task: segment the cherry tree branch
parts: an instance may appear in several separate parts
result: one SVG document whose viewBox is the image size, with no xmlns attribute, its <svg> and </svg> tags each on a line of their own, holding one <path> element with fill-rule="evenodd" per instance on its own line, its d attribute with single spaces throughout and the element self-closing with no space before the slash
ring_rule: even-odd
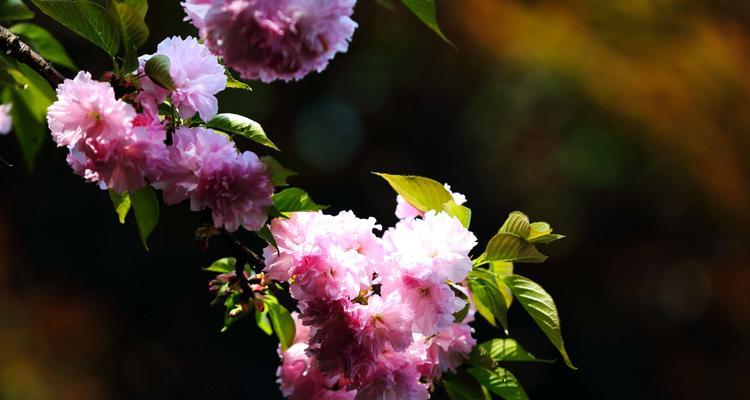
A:
<svg viewBox="0 0 750 400">
<path fill-rule="evenodd" d="M 0 26 L 0 50 L 7 55 L 11 56 L 31 68 L 49 82 L 52 87 L 55 88 L 64 81 L 65 77 L 59 72 L 46 60 L 40 55 L 33 50 L 18 37 L 5 27 Z"/>
<path fill-rule="evenodd" d="M 233 233 L 229 232 L 222 228 L 221 231 L 221 235 L 230 247 L 234 250 L 237 260 L 235 267 L 235 277 L 238 281 L 243 294 L 247 299 L 252 298 L 252 290 L 246 277 L 245 278 L 244 266 L 246 262 L 261 268 L 264 264 L 263 260 L 254 252 L 244 245 Z"/>
</svg>

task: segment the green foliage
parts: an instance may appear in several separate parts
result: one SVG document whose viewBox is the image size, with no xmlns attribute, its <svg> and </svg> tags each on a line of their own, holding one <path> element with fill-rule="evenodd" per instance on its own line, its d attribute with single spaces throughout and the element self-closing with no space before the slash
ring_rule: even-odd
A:
<svg viewBox="0 0 750 400">
<path fill-rule="evenodd" d="M 151 57 L 144 65 L 144 72 L 154 83 L 161 87 L 171 91 L 175 89 L 175 85 L 170 74 L 170 69 L 171 61 L 167 56 L 160 54 Z"/>
<path fill-rule="evenodd" d="M 205 271 L 221 273 L 229 273 L 235 271 L 235 267 L 238 259 L 231 257 L 226 258 L 222 258 L 213 262 L 209 267 L 204 268 Z"/>
<path fill-rule="evenodd" d="M 404 175 L 396 175 L 381 173 L 374 173 L 387 181 L 393 189 L 407 201 L 412 206 L 423 212 L 431 210 L 442 211 L 444 204 L 453 200 L 451 194 L 443 185 L 432 179 L 418 176 Z"/>
<path fill-rule="evenodd" d="M 278 247 L 274 237 L 273 236 L 268 226 L 267 225 L 262 228 L 259 231 L 255 232 L 257 236 L 264 240 L 278 250 Z"/>
<path fill-rule="evenodd" d="M 4 58 L 8 75 L 17 84 L 6 86 L 3 92 L 3 101 L 13 104 L 10 114 L 14 124 L 14 132 L 29 170 L 33 170 L 36 156 L 48 133 L 46 118 L 47 109 L 55 99 L 55 93 L 48 82 L 27 66 L 10 59 Z"/>
<path fill-rule="evenodd" d="M 288 185 L 287 181 L 290 177 L 298 175 L 298 173 L 292 170 L 288 169 L 284 167 L 276 160 L 270 156 L 264 156 L 259 158 L 268 166 L 271 181 L 274 186 L 284 186 Z"/>
<path fill-rule="evenodd" d="M 323 210 L 329 206 L 321 205 L 314 202 L 304 190 L 295 187 L 291 187 L 281 191 L 281 192 L 274 194 L 273 199 L 275 210 L 284 215 L 291 212 L 308 211 L 316 211 Z"/>
<path fill-rule="evenodd" d="M 438 25 L 436 13 L 436 4 L 435 0 L 401 0 L 403 4 L 415 14 L 418 18 L 438 35 L 442 39 L 451 46 L 455 48 L 453 44 L 444 34 Z"/>
<path fill-rule="evenodd" d="M 485 269 L 475 268 L 469 275 L 467 279 L 474 298 L 477 311 L 489 322 L 494 325 L 496 320 L 499 321 L 506 334 L 508 333 L 508 326 L 507 317 L 508 305 L 503 294 L 498 286 L 497 279 L 494 273 Z"/>
<path fill-rule="evenodd" d="M 464 371 L 460 370 L 455 374 L 449 376 L 443 379 L 442 383 L 447 393 L 452 400 L 492 400 L 486 388 L 477 382 L 475 378 Z"/>
<path fill-rule="evenodd" d="M 35 5 L 44 13 L 63 25 L 101 48 L 111 56 L 115 56 L 119 50 L 120 36 L 117 23 L 106 9 L 95 2 L 83 0 L 31 0 Z"/>
<path fill-rule="evenodd" d="M 243 90 L 252 91 L 252 88 L 247 84 L 235 78 L 229 70 L 230 69 L 225 69 L 225 74 L 227 78 L 227 83 L 226 87 L 230 89 L 238 89 Z"/>
<path fill-rule="evenodd" d="M 264 307 L 263 311 L 259 311 L 256 307 L 255 314 L 255 318 L 257 326 L 265 333 L 269 336 L 273 334 L 273 331 L 271 323 L 268 317 L 268 309 Z"/>
<path fill-rule="evenodd" d="M 508 217 L 496 235 L 490 240 L 484 253 L 474 263 L 481 264 L 488 262 L 515 262 L 538 263 L 545 261 L 547 257 L 536 249 L 535 244 L 546 244 L 564 237 L 563 235 L 553 234 L 550 225 L 545 222 L 530 223 L 526 215 L 515 210 Z"/>
<path fill-rule="evenodd" d="M 471 358 L 482 357 L 479 355 L 486 355 L 496 362 L 512 361 L 515 362 L 537 362 L 550 363 L 554 360 L 539 359 L 529 353 L 518 344 L 516 340 L 511 338 L 495 338 L 477 345 L 472 352 Z"/>
<path fill-rule="evenodd" d="M 558 313 L 554 302 L 551 296 L 539 285 L 527 278 L 517 275 L 510 275 L 502 278 L 517 299 L 532 318 L 562 355 L 565 362 L 571 369 L 575 369 L 566 351 L 561 333 L 561 328 Z"/>
<path fill-rule="evenodd" d="M 266 295 L 264 299 L 264 305 L 268 312 L 273 329 L 279 339 L 282 350 L 285 350 L 293 344 L 294 339 L 296 332 L 295 324 L 288 310 L 282 305 L 278 301 L 273 295 Z"/>
<path fill-rule="evenodd" d="M 23 20 L 30 19 L 34 17 L 34 13 L 20 0 L 0 0 L 0 20 L 4 21 Z"/>
<path fill-rule="evenodd" d="M 225 113 L 217 115 L 206 124 L 207 127 L 213 129 L 230 134 L 244 137 L 262 145 L 266 146 L 275 150 L 279 150 L 277 146 L 269 139 L 260 124 L 246 117 L 237 114 Z"/>
<path fill-rule="evenodd" d="M 225 312 L 224 324 L 220 332 L 226 332 L 233 324 L 247 315 L 248 305 L 242 301 L 242 296 L 241 292 L 229 292 L 224 302 Z"/>
<path fill-rule="evenodd" d="M 62 45 L 45 29 L 37 25 L 30 23 L 19 23 L 10 27 L 9 30 L 23 39 L 25 43 L 34 49 L 38 53 L 47 60 L 55 64 L 62 66 L 71 70 L 77 70 L 78 68 L 69 56 Z"/>
<path fill-rule="evenodd" d="M 116 213 L 118 215 L 118 219 L 121 224 L 124 224 L 128 213 L 131 207 L 131 200 L 129 192 L 117 193 L 110 189 L 108 192 Z"/>
<path fill-rule="evenodd" d="M 107 0 L 108 8 L 113 18 L 117 23 L 121 38 L 124 50 L 124 61 L 123 70 L 126 72 L 133 72 L 138 66 L 138 56 L 137 51 L 145 42 L 149 35 L 149 29 L 145 22 L 145 17 L 148 10 L 148 4 L 147 0 Z"/>
<path fill-rule="evenodd" d="M 153 231 L 157 224 L 159 219 L 159 201 L 154 190 L 149 186 L 146 187 L 130 194 L 132 205 L 134 212 L 139 235 L 145 248 L 148 249 L 147 239 Z"/>
<path fill-rule="evenodd" d="M 479 367 L 471 367 L 466 371 L 471 375 L 483 386 L 493 393 L 506 400 L 527 400 L 528 396 L 516 378 L 510 372 L 503 368 L 499 367 L 492 370 Z"/>
<path fill-rule="evenodd" d="M 462 205 L 457 204 L 453 199 L 443 204 L 443 210 L 450 215 L 454 216 L 461 222 L 464 227 L 469 228 L 472 214 L 470 209 Z"/>
</svg>

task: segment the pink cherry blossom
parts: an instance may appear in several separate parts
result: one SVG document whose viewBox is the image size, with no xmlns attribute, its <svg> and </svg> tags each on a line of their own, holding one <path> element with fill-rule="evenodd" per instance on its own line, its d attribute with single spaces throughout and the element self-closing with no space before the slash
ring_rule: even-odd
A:
<svg viewBox="0 0 750 400">
<path fill-rule="evenodd" d="M 476 340 L 472 337 L 473 329 L 467 324 L 463 324 L 455 323 L 432 338 L 430 346 L 428 350 L 429 357 L 433 360 L 434 364 L 439 367 L 439 372 L 444 372 L 449 370 L 455 372 L 458 367 L 464 362 L 476 344 Z M 432 377 L 439 378 L 439 375 Z"/>
<path fill-rule="evenodd" d="M 11 115 L 10 117 L 10 112 L 12 108 L 12 104 L 2 104 L 0 107 L 0 135 L 4 135 L 8 134 L 11 130 L 13 125 Z"/>
<path fill-rule="evenodd" d="M 350 40 L 357 25 L 351 18 L 356 0 L 215 0 L 205 13 L 205 1 L 190 1 L 185 4 L 189 19 L 200 29 L 201 35 L 211 50 L 223 58 L 226 65 L 236 70 L 246 79 L 260 79 L 266 83 L 279 79 L 287 81 L 300 79 L 312 71 L 322 71 L 337 52 L 346 52 Z"/>
<path fill-rule="evenodd" d="M 407 348 L 412 342 L 412 326 L 414 319 L 414 315 L 410 308 L 404 305 L 398 292 L 393 292 L 383 300 L 379 295 L 369 296 L 367 305 L 357 307 L 362 310 L 363 329 L 359 339 L 364 342 L 366 346 L 370 346 L 373 352 L 379 352 L 388 345 L 398 352 Z"/>
<path fill-rule="evenodd" d="M 214 225 L 233 232 L 241 226 L 248 230 L 259 230 L 267 219 L 266 210 L 272 203 L 273 186 L 270 181 L 267 167 L 254 153 L 247 151 L 240 154 L 228 137 L 203 128 L 179 127 L 173 135 L 173 144 L 169 149 L 169 154 L 160 167 L 154 186 L 164 191 L 164 199 L 167 204 L 175 204 L 189 197 L 192 211 L 199 211 L 205 208 L 211 209 Z"/>
<path fill-rule="evenodd" d="M 185 21 L 189 21 L 199 29 L 203 28 L 203 22 L 207 13 L 210 9 L 213 2 L 213 0 L 188 0 L 180 4 L 183 6 L 186 13 Z"/>
<path fill-rule="evenodd" d="M 175 90 L 171 92 L 154 84 L 145 74 L 141 79 L 142 92 L 139 96 L 139 100 L 150 105 L 161 103 L 169 95 L 173 103 L 177 108 L 181 118 L 190 118 L 197 112 L 203 120 L 207 121 L 215 116 L 218 111 L 218 102 L 215 95 L 225 89 L 227 80 L 224 69 L 213 54 L 195 38 L 191 37 L 184 38 L 176 37 L 164 39 L 158 46 L 155 54 L 141 56 L 139 72 L 141 75 L 146 62 L 155 55 L 163 55 L 168 57 L 170 61 L 170 74 L 175 86 Z"/>
<path fill-rule="evenodd" d="M 379 359 L 372 373 L 364 384 L 357 391 L 356 400 L 380 399 L 385 400 L 425 400 L 429 398 L 428 386 L 420 381 L 421 376 L 415 364 L 408 353 L 385 352 Z"/>
</svg>

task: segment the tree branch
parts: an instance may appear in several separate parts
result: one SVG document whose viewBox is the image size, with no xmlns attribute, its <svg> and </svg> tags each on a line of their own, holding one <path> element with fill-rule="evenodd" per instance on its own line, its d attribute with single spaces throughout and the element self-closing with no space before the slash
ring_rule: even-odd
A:
<svg viewBox="0 0 750 400">
<path fill-rule="evenodd" d="M 41 75 L 44 79 L 48 81 L 53 88 L 60 84 L 64 81 L 65 77 L 59 72 L 47 61 L 40 55 L 33 50 L 18 37 L 6 28 L 0 26 L 0 48 L 5 54 L 13 57 L 19 61 L 25 64 Z"/>
<path fill-rule="evenodd" d="M 235 267 L 235 276 L 238 281 L 243 294 L 247 299 L 252 298 L 252 291 L 248 280 L 245 276 L 244 268 L 245 262 L 258 267 L 262 267 L 264 264 L 263 260 L 255 253 L 243 244 L 236 235 L 222 228 L 221 231 L 222 236 L 225 240 L 234 250 L 237 260 Z"/>
</svg>

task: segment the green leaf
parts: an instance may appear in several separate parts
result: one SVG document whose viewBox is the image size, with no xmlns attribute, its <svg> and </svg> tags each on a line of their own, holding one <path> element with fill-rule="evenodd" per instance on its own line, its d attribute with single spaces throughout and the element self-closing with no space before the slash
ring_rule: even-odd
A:
<svg viewBox="0 0 750 400">
<path fill-rule="evenodd" d="M 438 35 L 442 39 L 451 46 L 455 48 L 455 46 L 444 34 L 441 30 L 437 22 L 436 11 L 436 4 L 435 0 L 402 0 L 403 4 L 409 9 L 424 23 Z"/>
<path fill-rule="evenodd" d="M 131 72 L 138 68 L 138 55 L 137 51 L 145 42 L 149 35 L 149 29 L 145 22 L 145 17 L 148 10 L 148 4 L 147 0 L 108 0 L 108 7 L 113 17 L 117 22 L 125 53 L 125 62 L 122 69 L 126 72 Z"/>
<path fill-rule="evenodd" d="M 144 71 L 149 78 L 156 84 L 161 87 L 171 91 L 175 90 L 175 85 L 170 74 L 171 61 L 167 56 L 160 54 L 151 57 L 145 64 Z"/>
<path fill-rule="evenodd" d="M 236 79 L 229 70 L 230 69 L 225 69 L 225 74 L 227 78 L 227 82 L 226 87 L 232 89 L 238 89 L 243 90 L 252 91 L 252 88 L 247 84 L 243 82 Z"/>
<path fill-rule="evenodd" d="M 515 262 L 538 263 L 545 261 L 548 257 L 539 252 L 533 244 L 528 242 L 522 238 L 510 233 L 498 233 L 490 240 L 482 259 L 490 262 L 494 261 Z"/>
<path fill-rule="evenodd" d="M 474 297 L 477 309 L 488 321 L 494 325 L 494 320 L 497 319 L 503 327 L 506 334 L 508 333 L 507 311 L 508 307 L 504 297 L 497 284 L 497 277 L 491 272 L 485 269 L 477 268 L 470 272 L 468 278 L 469 285 Z M 492 318 L 488 318 L 487 314 L 490 314 Z"/>
<path fill-rule="evenodd" d="M 500 279 L 501 277 L 513 274 L 513 263 L 507 262 L 491 262 L 489 270 L 494 273 L 497 278 L 497 284 L 506 302 L 508 309 L 512 305 L 513 297 L 512 293 L 505 283 Z"/>
<path fill-rule="evenodd" d="M 434 180 L 425 177 L 406 175 L 396 175 L 381 173 L 374 173 L 387 181 L 393 189 L 407 201 L 411 205 L 421 211 L 425 212 L 431 210 L 442 211 L 444 204 L 453 200 L 449 191 L 441 184 Z"/>
<path fill-rule="evenodd" d="M 246 117 L 237 114 L 225 113 L 217 115 L 206 124 L 207 127 L 213 129 L 230 134 L 239 135 L 260 144 L 271 148 L 275 150 L 279 150 L 277 146 L 269 139 L 260 124 Z"/>
<path fill-rule="evenodd" d="M 451 200 L 445 203 L 444 202 L 442 209 L 448 214 L 457 218 L 465 228 L 469 228 L 470 223 L 472 214 L 470 209 L 462 205 L 457 204 L 454 200 Z"/>
<path fill-rule="evenodd" d="M 291 187 L 281 191 L 281 192 L 274 194 L 273 199 L 274 206 L 280 213 L 284 214 L 292 212 L 307 211 L 318 211 L 327 208 L 327 206 L 315 203 L 304 190 L 295 187 Z"/>
<path fill-rule="evenodd" d="M 288 185 L 287 181 L 290 177 L 298 175 L 298 173 L 292 170 L 288 169 L 284 167 L 276 160 L 270 156 L 264 156 L 259 158 L 267 165 L 269 170 L 271 181 L 274 186 L 284 186 Z"/>
<path fill-rule="evenodd" d="M 264 300 L 265 306 L 268 311 L 271 323 L 276 334 L 280 341 L 282 350 L 285 350 L 293 344 L 294 339 L 296 332 L 295 324 L 288 310 L 278 302 L 276 298 L 267 294 Z"/>
<path fill-rule="evenodd" d="M 518 211 L 513 211 L 515 212 L 510 213 L 508 217 L 501 228 L 500 227 L 499 233 L 509 233 L 517 236 L 524 239 L 527 239 L 531 232 L 530 223 L 528 217 L 524 214 Z"/>
<path fill-rule="evenodd" d="M 9 59 L 4 59 L 7 64 L 7 72 L 18 85 L 7 86 L 3 94 L 4 102 L 9 102 L 13 104 L 10 114 L 13 121 L 14 133 L 18 141 L 29 171 L 33 170 L 36 156 L 48 133 L 46 118 L 47 109 L 54 101 L 55 93 L 47 81 L 27 66 Z"/>
<path fill-rule="evenodd" d="M 34 13 L 20 0 L 0 0 L 0 20 L 6 21 L 19 20 L 23 20 L 30 19 L 34 17 Z"/>
<path fill-rule="evenodd" d="M 110 189 L 108 192 L 116 212 L 118 216 L 118 219 L 121 224 L 125 224 L 126 217 L 131 207 L 131 200 L 129 192 L 117 193 Z"/>
<path fill-rule="evenodd" d="M 254 233 L 256 233 L 256 235 L 271 245 L 278 250 L 278 246 L 268 226 L 269 225 L 266 225 L 258 231 Z"/>
<path fill-rule="evenodd" d="M 248 308 L 247 304 L 242 301 L 242 296 L 241 292 L 232 292 L 227 297 L 224 303 L 225 312 L 224 324 L 220 332 L 225 332 L 236 322 L 248 315 L 249 308 Z"/>
<path fill-rule="evenodd" d="M 469 298 L 465 292 L 456 284 L 449 284 L 449 286 L 456 296 L 465 302 L 464 307 L 460 310 L 453 314 L 455 323 L 458 323 L 464 321 L 468 315 L 470 308 L 470 303 Z"/>
<path fill-rule="evenodd" d="M 45 29 L 37 25 L 30 23 L 21 23 L 13 25 L 9 29 L 10 31 L 19 36 L 31 47 L 44 58 L 53 63 L 62 66 L 71 70 L 77 70 L 78 68 L 66 52 L 63 46 Z"/>
<path fill-rule="evenodd" d="M 451 375 L 443 379 L 442 383 L 447 393 L 452 400 L 492 400 L 486 389 L 473 377 L 464 371 L 460 370 L 455 374 Z"/>
<path fill-rule="evenodd" d="M 488 354 L 494 361 L 501 362 L 509 361 L 520 362 L 537 362 L 550 363 L 555 361 L 553 360 L 539 359 L 526 351 L 515 339 L 509 338 L 497 338 L 482 343 L 476 346 L 474 350 L 481 354 Z"/>
<path fill-rule="evenodd" d="M 148 186 L 140 190 L 130 193 L 131 199 L 140 238 L 145 248 L 148 249 L 147 239 L 153 231 L 157 224 L 159 219 L 159 202 L 155 192 L 151 187 Z"/>
<path fill-rule="evenodd" d="M 471 375 L 481 384 L 489 389 L 493 393 L 506 400 L 528 400 L 528 396 L 516 378 L 508 371 L 499 367 L 493 370 L 477 367 L 471 367 L 466 371 Z"/>
<path fill-rule="evenodd" d="M 271 324 L 268 317 L 268 309 L 264 309 L 261 313 L 256 307 L 255 313 L 255 317 L 257 326 L 265 333 L 270 336 L 273 332 Z"/>
<path fill-rule="evenodd" d="M 531 232 L 527 240 L 532 243 L 536 243 L 547 244 L 553 241 L 561 239 L 565 237 L 564 235 L 556 234 L 551 233 L 553 230 L 549 224 L 545 222 L 537 222 L 530 224 Z"/>
<path fill-rule="evenodd" d="M 210 266 L 204 269 L 205 271 L 221 273 L 229 273 L 235 271 L 236 262 L 237 262 L 236 258 L 230 257 L 222 258 L 213 262 Z"/>
<path fill-rule="evenodd" d="M 35 5 L 44 13 L 71 30 L 105 50 L 111 56 L 115 56 L 119 50 L 120 35 L 116 23 L 109 12 L 102 6 L 91 1 L 79 0 L 31 0 Z"/>
<path fill-rule="evenodd" d="M 510 275 L 502 278 L 527 312 L 537 324 L 560 353 L 562 355 L 566 365 L 572 369 L 576 369 L 572 363 L 566 351 L 561 333 L 561 329 L 560 322 L 556 306 L 551 296 L 539 285 L 527 278 L 517 275 Z"/>
</svg>

